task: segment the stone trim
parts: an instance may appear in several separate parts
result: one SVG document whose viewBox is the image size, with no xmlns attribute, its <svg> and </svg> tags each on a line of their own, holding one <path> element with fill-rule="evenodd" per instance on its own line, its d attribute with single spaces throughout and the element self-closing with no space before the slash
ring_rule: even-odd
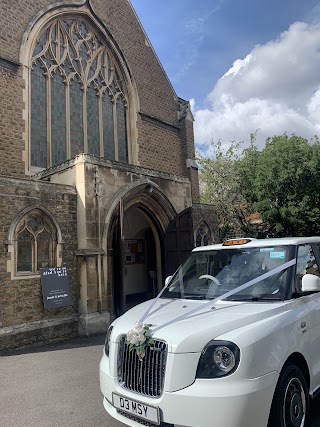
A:
<svg viewBox="0 0 320 427">
<path fill-rule="evenodd" d="M 87 257 L 99 255 L 106 255 L 106 253 L 104 250 L 98 249 L 79 249 L 75 254 L 76 256 L 80 256 Z"/>
<path fill-rule="evenodd" d="M 78 156 L 65 162 L 48 169 L 46 169 L 33 175 L 33 180 L 49 180 L 51 175 L 64 171 L 78 164 L 83 163 L 87 163 L 94 164 L 100 166 L 114 169 L 141 175 L 147 177 L 160 178 L 181 183 L 190 183 L 189 179 L 179 176 L 163 172 L 154 171 L 154 170 L 143 167 L 100 158 L 93 155 L 87 154 L 79 154 Z"/>
<path fill-rule="evenodd" d="M 0 67 L 16 74 L 18 72 L 20 65 L 20 64 L 2 57 L 0 57 Z"/>
<path fill-rule="evenodd" d="M 78 324 L 79 322 L 77 314 L 70 315 L 61 317 L 54 319 L 35 321 L 12 326 L 6 327 L 0 327 L 0 352 L 5 352 L 20 348 L 24 348 L 49 343 L 57 342 L 74 337 L 78 337 Z"/>
<path fill-rule="evenodd" d="M 167 130 L 173 132 L 177 133 L 179 136 L 181 129 L 180 127 L 170 123 L 163 121 L 163 120 L 153 116 L 151 116 L 145 113 L 140 112 L 141 119 L 144 121 L 159 127 Z"/>
<path fill-rule="evenodd" d="M 199 168 L 199 167 L 196 161 L 192 159 L 186 159 L 186 167 L 189 169 L 190 168 L 198 170 Z"/>
</svg>

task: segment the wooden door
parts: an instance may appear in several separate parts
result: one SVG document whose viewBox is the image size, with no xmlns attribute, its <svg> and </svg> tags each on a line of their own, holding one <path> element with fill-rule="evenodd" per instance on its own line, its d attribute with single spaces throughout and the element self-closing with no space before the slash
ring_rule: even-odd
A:
<svg viewBox="0 0 320 427">
<path fill-rule="evenodd" d="M 194 244 L 192 214 L 192 208 L 188 208 L 176 216 L 176 217 L 166 230 L 165 239 L 165 277 L 173 274 L 190 253 L 194 246 Z"/>
</svg>

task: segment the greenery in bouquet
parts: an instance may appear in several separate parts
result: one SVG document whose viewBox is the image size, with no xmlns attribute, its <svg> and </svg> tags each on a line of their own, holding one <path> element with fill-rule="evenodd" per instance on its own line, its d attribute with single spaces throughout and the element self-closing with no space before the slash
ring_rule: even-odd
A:
<svg viewBox="0 0 320 427">
<path fill-rule="evenodd" d="M 129 347 L 130 350 L 135 350 L 140 360 L 142 360 L 145 355 L 146 349 L 149 346 L 153 345 L 154 341 L 151 335 L 150 325 L 144 325 L 141 323 L 136 323 L 133 328 L 127 334 L 126 343 Z"/>
</svg>

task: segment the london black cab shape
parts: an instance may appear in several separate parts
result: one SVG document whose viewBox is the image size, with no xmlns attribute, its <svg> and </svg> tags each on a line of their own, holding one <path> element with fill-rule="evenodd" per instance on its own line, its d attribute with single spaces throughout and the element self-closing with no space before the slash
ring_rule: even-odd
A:
<svg viewBox="0 0 320 427">
<path fill-rule="evenodd" d="M 130 426 L 195 427 L 225 426 L 230 427 L 307 427 L 310 422 L 310 400 L 316 395 L 320 385 L 320 277 L 319 269 L 320 253 L 320 237 L 254 240 L 240 239 L 226 241 L 222 244 L 196 248 L 175 274 L 166 280 L 166 285 L 157 298 L 136 306 L 114 321 L 108 331 L 103 355 L 100 364 L 100 384 L 105 409 L 116 419 Z"/>
</svg>

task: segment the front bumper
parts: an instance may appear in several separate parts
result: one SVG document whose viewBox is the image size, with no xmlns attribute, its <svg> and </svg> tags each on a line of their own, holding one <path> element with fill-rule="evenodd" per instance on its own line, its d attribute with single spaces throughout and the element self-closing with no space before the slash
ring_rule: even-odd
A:
<svg viewBox="0 0 320 427">
<path fill-rule="evenodd" d="M 191 385 L 178 391 L 172 392 L 165 391 L 160 398 L 152 398 L 139 394 L 133 393 L 119 386 L 117 378 L 111 375 L 109 369 L 109 360 L 104 354 L 100 363 L 100 387 L 103 395 L 104 406 L 110 415 L 123 423 L 133 427 L 138 427 L 142 425 L 155 426 L 155 424 L 142 422 L 140 423 L 121 414 L 112 405 L 112 393 L 114 392 L 130 399 L 134 399 L 149 405 L 160 407 L 161 426 L 188 427 L 218 427 L 222 426 L 233 427 L 267 427 L 268 419 L 272 400 L 279 374 L 275 372 L 253 379 L 244 379 L 235 373 L 227 377 L 218 379 L 198 379 Z"/>
</svg>

